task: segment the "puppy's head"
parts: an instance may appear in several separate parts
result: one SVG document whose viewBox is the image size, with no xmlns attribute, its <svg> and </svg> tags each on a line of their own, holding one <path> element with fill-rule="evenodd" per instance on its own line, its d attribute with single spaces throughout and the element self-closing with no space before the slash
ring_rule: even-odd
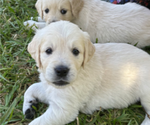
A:
<svg viewBox="0 0 150 125">
<path fill-rule="evenodd" d="M 40 73 L 42 73 L 44 77 L 44 79 L 48 81 L 48 82 L 56 85 L 59 86 L 65 85 L 73 82 L 76 78 L 78 73 L 82 67 L 86 65 L 86 63 L 90 60 L 93 55 L 95 51 L 95 49 L 94 45 L 90 42 L 89 35 L 86 33 L 80 30 L 80 28 L 76 25 L 67 21 L 59 21 L 51 24 L 39 31 L 38 31 L 31 42 L 28 46 L 28 50 L 31 55 L 35 60 L 39 69 Z"/>
<path fill-rule="evenodd" d="M 38 0 L 35 5 L 35 7 L 36 7 L 39 14 L 42 19 L 44 18 L 44 20 L 48 23 L 55 22 L 60 20 L 64 20 L 71 21 L 75 19 L 78 15 L 78 14 L 82 8 L 83 4 L 83 1 L 81 0 Z"/>
</svg>

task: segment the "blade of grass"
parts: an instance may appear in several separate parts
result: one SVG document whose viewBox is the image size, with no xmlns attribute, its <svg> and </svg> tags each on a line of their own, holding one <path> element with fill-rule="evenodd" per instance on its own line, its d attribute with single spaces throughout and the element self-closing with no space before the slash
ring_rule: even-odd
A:
<svg viewBox="0 0 150 125">
<path fill-rule="evenodd" d="M 23 90 L 15 99 L 5 113 L 1 118 L 0 123 L 0 125 L 4 124 L 11 114 L 15 108 L 15 107 L 20 99 L 22 94 L 25 92 Z"/>
</svg>

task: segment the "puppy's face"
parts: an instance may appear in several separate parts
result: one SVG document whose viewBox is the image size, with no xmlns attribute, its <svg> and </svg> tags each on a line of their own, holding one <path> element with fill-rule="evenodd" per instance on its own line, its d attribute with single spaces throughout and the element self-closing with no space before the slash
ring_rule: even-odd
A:
<svg viewBox="0 0 150 125">
<path fill-rule="evenodd" d="M 64 20 L 71 21 L 75 18 L 76 18 L 83 5 L 83 1 L 81 0 L 38 0 L 35 6 L 36 6 L 38 12 L 42 19 L 43 17 L 47 23 L 55 22 L 60 20 Z"/>
<path fill-rule="evenodd" d="M 95 49 L 92 43 L 90 42 L 88 34 L 83 32 L 75 25 L 65 21 L 59 21 L 59 22 L 51 24 L 37 33 L 28 47 L 28 51 L 32 54 L 31 55 L 36 61 L 40 71 L 48 82 L 56 85 L 59 86 L 65 85 L 73 82 L 76 78 L 78 73 L 82 67 L 83 66 L 84 66 L 86 62 L 88 62 L 94 53 Z"/>
</svg>

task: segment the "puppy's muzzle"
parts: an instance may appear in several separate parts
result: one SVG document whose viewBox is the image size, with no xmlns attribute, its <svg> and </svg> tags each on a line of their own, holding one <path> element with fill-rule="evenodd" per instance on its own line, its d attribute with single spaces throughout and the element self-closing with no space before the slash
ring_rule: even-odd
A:
<svg viewBox="0 0 150 125">
<path fill-rule="evenodd" d="M 51 23 L 53 23 L 58 21 L 60 20 L 54 20 L 56 19 L 52 20 L 49 20 L 45 23 L 47 23 L 47 25 Z"/>
<path fill-rule="evenodd" d="M 55 70 L 56 80 L 57 81 L 52 82 L 56 85 L 60 85 L 59 86 L 65 85 L 70 83 L 67 82 L 67 76 L 69 72 L 70 69 L 68 67 L 61 65 L 59 66 L 58 66 L 53 70 Z"/>
<path fill-rule="evenodd" d="M 52 20 L 51 23 L 54 22 L 58 21 L 56 20 Z"/>
</svg>

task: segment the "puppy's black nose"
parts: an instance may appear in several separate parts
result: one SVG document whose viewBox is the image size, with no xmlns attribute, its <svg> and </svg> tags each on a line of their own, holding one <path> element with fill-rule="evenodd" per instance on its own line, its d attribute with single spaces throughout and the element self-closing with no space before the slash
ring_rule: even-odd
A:
<svg viewBox="0 0 150 125">
<path fill-rule="evenodd" d="M 59 66 L 58 66 L 54 69 L 57 76 L 61 77 L 65 77 L 68 73 L 69 72 L 69 68 L 65 66 L 61 66 L 63 65 Z"/>
</svg>

